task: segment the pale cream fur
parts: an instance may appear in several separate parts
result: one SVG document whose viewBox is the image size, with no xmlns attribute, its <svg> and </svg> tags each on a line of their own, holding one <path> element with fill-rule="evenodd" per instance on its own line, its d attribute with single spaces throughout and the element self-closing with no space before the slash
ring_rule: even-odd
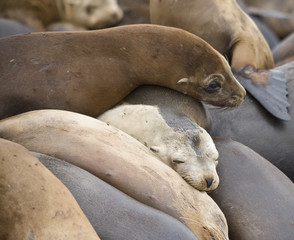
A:
<svg viewBox="0 0 294 240">
<path fill-rule="evenodd" d="M 190 184 L 198 190 L 210 191 L 215 189 L 219 183 L 219 178 L 216 171 L 216 166 L 218 162 L 218 153 L 212 139 L 206 131 L 195 123 L 191 122 L 195 127 L 195 129 L 179 131 L 169 126 L 164 119 L 156 106 L 144 105 L 140 104 L 136 105 L 123 104 L 107 111 L 97 118 L 125 132 L 135 138 L 142 143 L 155 152 L 159 159 L 175 170 Z M 207 188 L 206 178 L 212 178 L 213 182 L 211 186 Z M 192 145 L 197 149 L 197 153 L 193 150 Z M 179 164 L 172 161 L 179 161 L 184 162 Z M 197 142 L 190 141 L 194 138 Z"/>
</svg>

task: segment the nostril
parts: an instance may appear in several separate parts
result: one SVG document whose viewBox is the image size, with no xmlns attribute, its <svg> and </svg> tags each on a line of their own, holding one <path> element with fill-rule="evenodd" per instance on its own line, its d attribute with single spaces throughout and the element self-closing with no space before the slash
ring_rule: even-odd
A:
<svg viewBox="0 0 294 240">
<path fill-rule="evenodd" d="M 207 188 L 209 188 L 212 184 L 213 182 L 213 178 L 205 178 L 205 180 L 207 184 Z"/>
<path fill-rule="evenodd" d="M 113 20 L 118 20 L 119 17 L 117 13 L 114 13 L 111 15 Z"/>
</svg>

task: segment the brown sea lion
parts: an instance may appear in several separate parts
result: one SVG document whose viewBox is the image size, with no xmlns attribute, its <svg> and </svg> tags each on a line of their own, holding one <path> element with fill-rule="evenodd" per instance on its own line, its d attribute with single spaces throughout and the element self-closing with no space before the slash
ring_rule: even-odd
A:
<svg viewBox="0 0 294 240">
<path fill-rule="evenodd" d="M 117 103 L 137 87 L 141 85 L 159 85 L 171 88 L 211 104 L 231 107 L 240 105 L 245 95 L 245 90 L 234 77 L 227 62 L 220 54 L 204 41 L 192 34 L 180 29 L 162 26 L 138 24 L 93 31 L 77 32 L 36 33 L 20 35 L 0 39 L 0 81 L 1 85 L 0 96 L 0 119 L 15 114 L 31 110 L 50 108 L 69 110 L 96 117 Z M 44 49 L 51 49 L 45 52 Z"/>
<path fill-rule="evenodd" d="M 65 239 L 82 240 L 94 239 L 96 240 L 100 239 L 70 192 L 40 161 L 30 154 L 28 150 L 18 144 L 2 139 L 0 139 L 0 220 L 0 239 L 5 240 L 41 239 L 48 240 Z"/>
<path fill-rule="evenodd" d="M 81 114 L 59 110 L 38 110 L 11 117 L 0 121 L 0 137 L 6 138 L 22 144 L 30 150 L 35 152 L 39 152 L 65 160 L 86 170 L 139 201 L 164 212 L 174 217 L 185 224 L 199 239 L 222 240 L 227 239 L 227 226 L 225 217 L 212 199 L 204 192 L 199 192 L 191 186 L 172 169 L 163 163 L 145 146 L 127 134 L 101 121 Z"/>
<path fill-rule="evenodd" d="M 174 218 L 160 211 L 139 202 L 110 185 L 86 171 L 69 163 L 50 156 L 38 153 L 32 153 L 55 175 L 56 175 L 71 192 L 96 231 L 102 240 L 124 240 L 128 239 L 149 240 L 151 239 L 156 240 L 162 239 L 171 240 L 198 240 L 194 234 L 183 224 Z"/>
<path fill-rule="evenodd" d="M 266 70 L 274 67 L 274 61 L 269 46 L 261 33 L 253 21 L 239 6 L 235 0 L 217 0 L 213 1 L 191 0 L 184 1 L 164 0 L 150 0 L 150 13 L 151 23 L 181 28 L 190 32 L 202 38 L 210 44 L 222 54 L 227 56 L 234 73 L 243 86 L 275 116 L 285 120 L 289 120 L 289 116 L 287 110 L 288 104 L 283 104 L 287 99 L 286 94 L 282 94 L 273 87 L 274 82 L 279 82 L 282 90 L 286 89 L 285 79 L 282 74 L 274 71 Z M 268 98 L 271 98 L 274 93 L 278 97 L 268 105 Z"/>
<path fill-rule="evenodd" d="M 215 143 L 220 155 L 220 162 L 218 166 L 218 171 L 221 179 L 219 188 L 210 194 L 225 213 L 228 222 L 229 230 L 229 236 L 231 240 L 247 240 L 251 239 L 266 240 L 288 240 L 293 238 L 294 232 L 294 207 L 294 184 L 279 170 L 269 162 L 258 154 L 244 145 L 229 139 L 214 138 Z M 276 144 L 271 147 L 275 148 Z"/>
<path fill-rule="evenodd" d="M 54 22 L 68 22 L 89 29 L 96 29 L 108 27 L 116 25 L 123 18 L 123 13 L 116 0 L 43 0 L 1 0 L 0 5 L 0 16 L 6 18 L 14 19 L 25 24 L 36 31 L 44 31 L 46 26 Z"/>
<path fill-rule="evenodd" d="M 292 33 L 282 40 L 272 51 L 276 66 L 280 66 L 290 62 L 294 61 L 294 33 Z"/>
</svg>

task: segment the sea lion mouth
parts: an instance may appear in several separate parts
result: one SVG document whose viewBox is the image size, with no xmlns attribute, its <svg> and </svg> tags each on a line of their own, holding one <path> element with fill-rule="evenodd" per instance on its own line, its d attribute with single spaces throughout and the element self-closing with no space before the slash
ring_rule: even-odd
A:
<svg viewBox="0 0 294 240">
<path fill-rule="evenodd" d="M 230 107 L 235 107 L 239 106 L 243 103 L 244 99 L 243 95 L 242 97 L 237 95 L 233 95 L 235 96 L 232 96 L 229 100 L 225 102 L 225 106 Z"/>
</svg>

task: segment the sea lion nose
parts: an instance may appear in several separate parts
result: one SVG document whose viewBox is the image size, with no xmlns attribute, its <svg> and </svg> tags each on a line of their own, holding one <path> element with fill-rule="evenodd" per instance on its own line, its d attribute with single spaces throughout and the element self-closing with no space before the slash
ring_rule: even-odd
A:
<svg viewBox="0 0 294 240">
<path fill-rule="evenodd" d="M 241 104 L 244 100 L 245 94 L 242 93 L 242 94 L 235 95 L 231 97 L 230 102 L 231 106 L 237 106 L 241 105 Z"/>
<path fill-rule="evenodd" d="M 119 18 L 119 17 L 118 13 L 113 13 L 111 16 L 113 20 L 118 20 Z"/>
<path fill-rule="evenodd" d="M 212 178 L 205 178 L 205 180 L 207 184 L 207 188 L 209 188 L 212 184 L 214 179 Z"/>
</svg>

